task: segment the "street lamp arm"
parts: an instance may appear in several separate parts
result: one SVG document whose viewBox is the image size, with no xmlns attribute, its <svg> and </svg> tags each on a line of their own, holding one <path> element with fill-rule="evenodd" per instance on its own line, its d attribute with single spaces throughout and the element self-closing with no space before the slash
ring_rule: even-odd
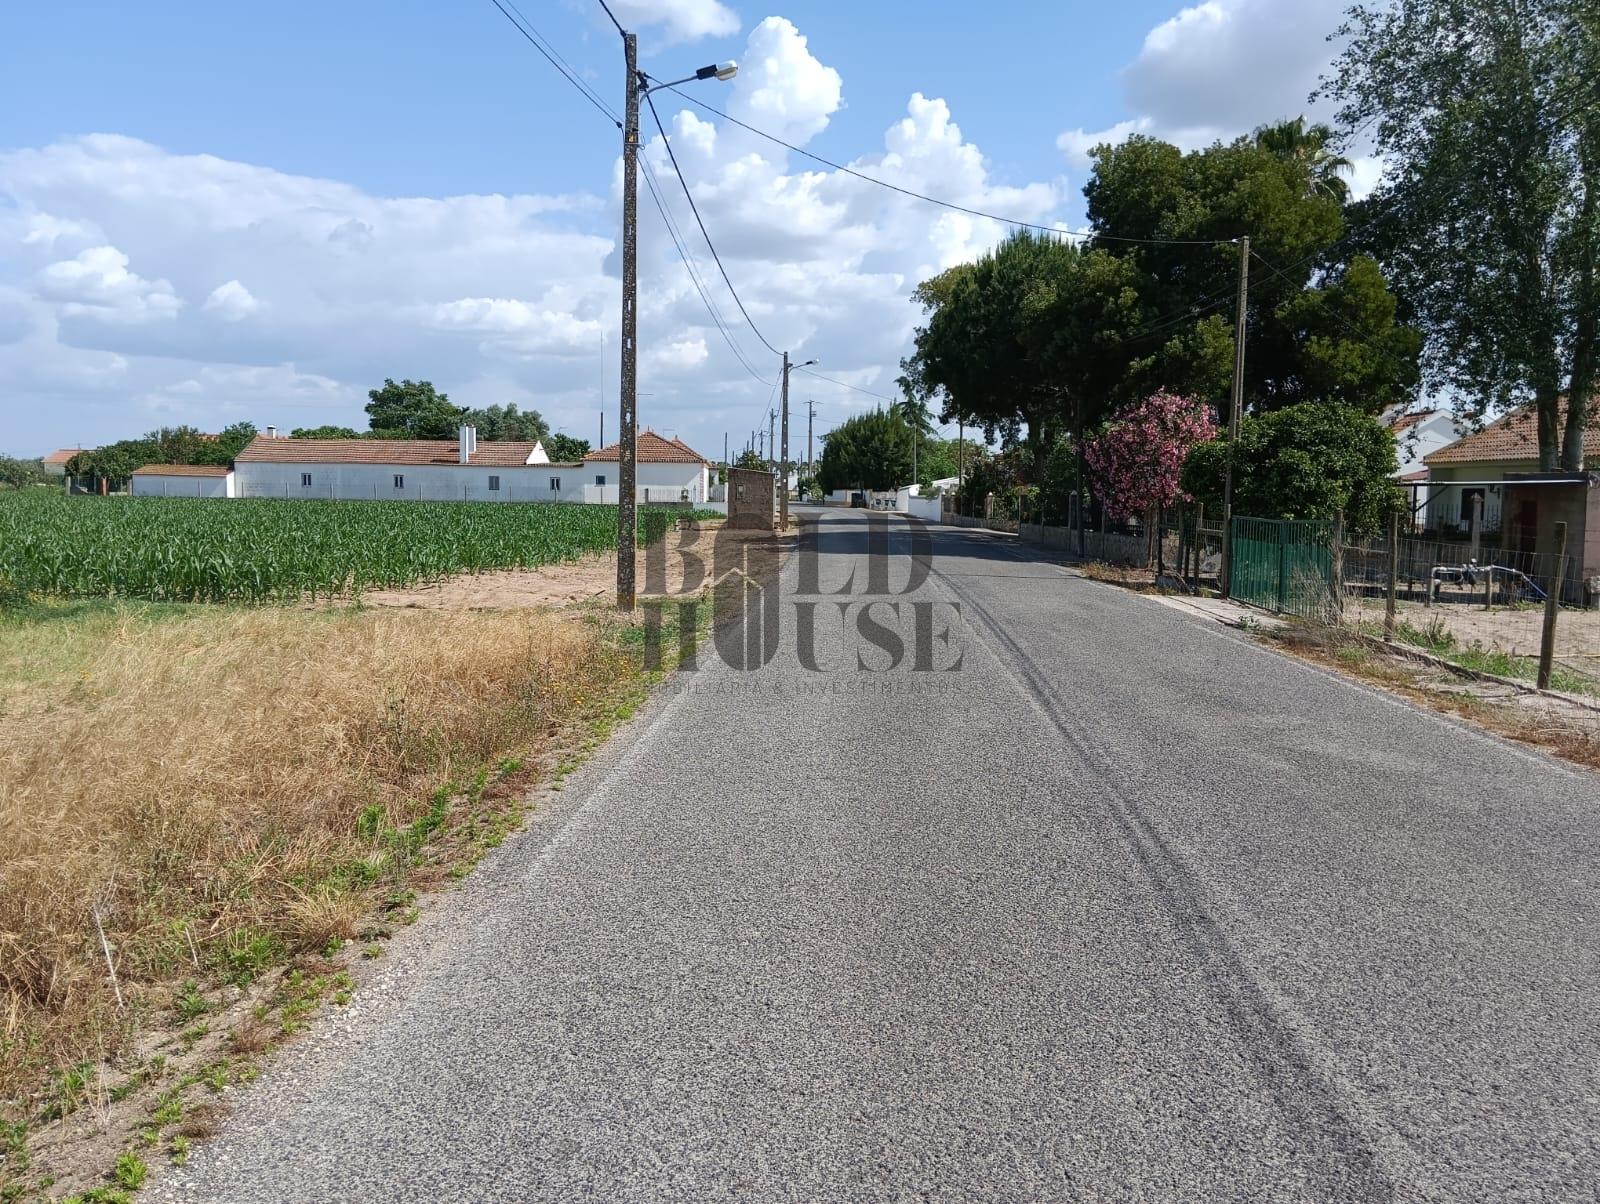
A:
<svg viewBox="0 0 1600 1204">
<path fill-rule="evenodd" d="M 646 73 L 640 72 L 641 86 L 641 95 L 648 95 L 658 90 L 675 87 L 681 84 L 714 78 L 724 82 L 732 79 L 737 73 L 738 67 L 736 62 L 732 60 L 717 64 L 710 64 L 699 69 L 692 75 L 669 82 L 655 82 Z"/>
</svg>

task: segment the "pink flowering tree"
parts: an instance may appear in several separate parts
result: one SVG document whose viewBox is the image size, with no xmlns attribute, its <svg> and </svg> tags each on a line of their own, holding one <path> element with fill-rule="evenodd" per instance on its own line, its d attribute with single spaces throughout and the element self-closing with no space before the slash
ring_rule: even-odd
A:
<svg viewBox="0 0 1600 1204">
<path fill-rule="evenodd" d="M 1215 438 L 1219 430 L 1212 409 L 1195 399 L 1161 390 L 1117 412 L 1107 429 L 1085 443 L 1084 456 L 1091 483 L 1105 510 L 1119 521 L 1144 514 L 1187 497 L 1180 487 L 1180 471 L 1193 446 Z"/>
</svg>

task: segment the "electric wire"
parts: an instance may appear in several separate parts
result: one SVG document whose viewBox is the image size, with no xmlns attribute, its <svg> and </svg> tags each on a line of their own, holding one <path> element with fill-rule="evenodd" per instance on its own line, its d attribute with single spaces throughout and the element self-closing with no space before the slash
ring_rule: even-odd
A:
<svg viewBox="0 0 1600 1204">
<path fill-rule="evenodd" d="M 537 36 L 531 25 L 524 26 L 500 0 L 490 0 L 494 5 L 530 44 L 534 46 L 561 75 L 565 78 L 595 107 L 620 129 L 622 125 L 617 116 L 591 89 L 586 86 L 552 49 L 547 49 L 541 37 Z"/>
<path fill-rule="evenodd" d="M 722 277 L 751 330 L 769 351 L 776 355 L 782 354 L 765 336 L 754 322 L 733 284 L 711 239 L 687 181 L 678 162 L 652 97 L 646 92 L 645 98 L 672 165 L 698 225 Z"/>
<path fill-rule="evenodd" d="M 1151 245 L 1214 246 L 1239 240 L 1235 239 L 1160 239 L 1108 235 L 1093 231 L 1071 230 L 1004 216 L 955 203 L 891 183 L 807 150 L 736 118 L 675 86 L 668 86 L 668 90 L 691 103 L 749 132 L 828 167 L 864 181 L 918 200 L 955 211 L 1016 227 L 1026 228 L 1061 237 Z"/>
<path fill-rule="evenodd" d="M 616 28 L 619 35 L 625 35 L 625 30 L 612 11 L 606 0 L 599 0 L 601 6 Z"/>
<path fill-rule="evenodd" d="M 698 267 L 682 240 L 648 163 L 642 160 L 645 166 L 644 178 L 648 189 L 690 278 L 691 282 L 717 329 L 744 370 L 761 384 L 773 384 L 753 367 L 733 336 L 724 318 L 702 282 Z"/>
</svg>

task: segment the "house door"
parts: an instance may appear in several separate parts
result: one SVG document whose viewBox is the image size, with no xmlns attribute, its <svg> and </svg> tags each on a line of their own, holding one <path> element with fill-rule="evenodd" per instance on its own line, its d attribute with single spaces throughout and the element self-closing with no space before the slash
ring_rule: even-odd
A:
<svg viewBox="0 0 1600 1204">
<path fill-rule="evenodd" d="M 1532 555 L 1536 550 L 1538 523 L 1538 504 L 1536 499 L 1526 497 L 1518 499 L 1512 519 L 1510 534 L 1510 546 L 1517 552 Z"/>
</svg>

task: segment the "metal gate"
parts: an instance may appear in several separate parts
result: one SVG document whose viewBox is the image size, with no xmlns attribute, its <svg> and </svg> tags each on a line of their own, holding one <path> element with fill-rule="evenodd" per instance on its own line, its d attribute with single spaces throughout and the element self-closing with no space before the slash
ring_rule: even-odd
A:
<svg viewBox="0 0 1600 1204">
<path fill-rule="evenodd" d="M 1236 517 L 1232 520 L 1229 594 L 1232 598 L 1275 611 L 1314 619 L 1327 618 L 1337 607 L 1332 523 L 1320 520 L 1276 520 Z"/>
</svg>

